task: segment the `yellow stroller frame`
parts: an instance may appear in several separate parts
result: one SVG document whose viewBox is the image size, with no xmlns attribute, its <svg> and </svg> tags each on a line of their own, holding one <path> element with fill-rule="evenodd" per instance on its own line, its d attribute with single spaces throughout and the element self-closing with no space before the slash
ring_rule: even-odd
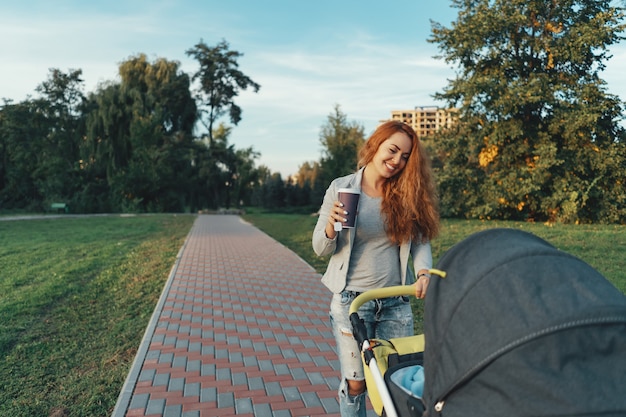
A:
<svg viewBox="0 0 626 417">
<path fill-rule="evenodd" d="M 367 302 L 375 299 L 415 295 L 415 285 L 394 286 L 371 290 L 365 292 L 356 297 L 350 305 L 349 314 L 354 336 L 361 350 L 368 395 L 376 413 L 382 416 L 384 411 L 387 417 L 398 417 L 396 408 L 388 387 L 385 381 L 384 375 L 389 367 L 388 362 L 390 355 L 397 354 L 401 356 L 424 351 L 425 341 L 423 334 L 386 340 L 376 339 L 369 339 L 364 323 L 358 314 L 358 309 Z M 446 275 L 441 271 L 431 270 L 431 272 L 441 275 Z"/>
</svg>

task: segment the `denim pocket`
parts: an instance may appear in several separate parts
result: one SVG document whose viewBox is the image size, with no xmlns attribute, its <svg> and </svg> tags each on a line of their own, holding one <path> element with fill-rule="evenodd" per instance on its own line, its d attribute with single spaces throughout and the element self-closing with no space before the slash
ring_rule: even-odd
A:
<svg viewBox="0 0 626 417">
<path fill-rule="evenodd" d="M 340 293 L 341 297 L 341 301 L 340 301 L 342 305 L 347 305 L 351 304 L 354 299 L 360 294 L 358 293 L 353 291 L 345 290 Z"/>
</svg>

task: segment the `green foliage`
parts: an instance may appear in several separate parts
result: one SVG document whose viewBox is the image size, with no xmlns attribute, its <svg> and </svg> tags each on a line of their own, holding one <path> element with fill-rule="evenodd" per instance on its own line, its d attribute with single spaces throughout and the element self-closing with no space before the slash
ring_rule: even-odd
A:
<svg viewBox="0 0 626 417">
<path fill-rule="evenodd" d="M 39 139 L 45 134 L 45 122 L 42 114 L 38 111 L 37 106 L 31 99 L 18 104 L 5 103 L 0 114 L 0 144 L 1 148 L 0 167 L 0 207 L 9 209 L 19 207 L 25 201 L 41 201 L 42 197 L 31 174 L 34 168 L 34 164 L 37 159 Z"/>
<path fill-rule="evenodd" d="M 208 192 L 202 197 L 198 197 L 204 206 L 214 209 L 220 207 L 229 208 L 250 202 L 253 187 L 258 184 L 259 174 L 255 167 L 254 160 L 260 155 L 251 147 L 244 149 L 237 149 L 228 142 L 231 129 L 220 123 L 219 127 L 214 130 L 213 138 L 198 143 L 199 148 L 194 154 L 194 165 L 198 167 L 198 179 Z"/>
<path fill-rule="evenodd" d="M 85 211 L 105 211 L 109 209 L 126 212 L 182 211 L 189 206 L 188 196 L 180 196 L 180 189 L 189 190 L 192 170 L 190 153 L 194 147 L 192 134 L 195 121 L 196 106 L 189 90 L 190 82 L 189 77 L 180 71 L 178 62 L 157 59 L 154 63 L 148 62 L 145 55 L 141 54 L 120 64 L 120 84 L 107 85 L 90 97 L 86 139 L 82 148 L 83 174 L 88 183 L 99 183 L 101 187 L 91 187 L 89 191 L 102 191 L 102 187 L 108 190 L 107 207 L 92 206 L 96 195 L 82 193 L 79 205 L 85 207 Z"/>
<path fill-rule="evenodd" d="M 231 129 L 223 125 L 215 126 L 217 120 L 228 113 L 231 123 L 237 125 L 241 119 L 242 110 L 234 101 L 240 91 L 250 88 L 257 93 L 261 86 L 238 69 L 238 59 L 244 54 L 230 50 L 227 42 L 223 40 L 214 47 L 209 47 L 202 40 L 185 53 L 194 59 L 199 63 L 199 68 L 191 78 L 198 83 L 195 97 L 201 114 L 200 119 L 207 131 L 208 141 L 197 154 L 200 182 L 209 190 L 205 198 L 197 197 L 206 207 L 215 208 L 225 206 L 226 208 L 250 201 L 251 188 L 258 181 L 258 175 L 255 171 L 254 160 L 260 155 L 251 148 L 235 150 L 234 146 L 227 143 Z"/>
<path fill-rule="evenodd" d="M 259 173 L 259 186 L 254 189 L 252 200 L 253 205 L 265 208 L 274 209 L 283 208 L 286 204 L 287 199 L 286 192 L 286 186 L 280 173 L 272 173 L 269 169 L 262 167 Z"/>
<path fill-rule="evenodd" d="M 53 69 L 46 80 L 37 89 L 43 96 L 39 99 L 28 99 L 21 103 L 16 104 L 6 101 L 0 111 L 0 207 L 13 208 L 26 206 L 32 209 L 39 209 L 55 201 L 67 202 L 80 186 L 78 164 L 80 144 L 84 131 L 80 115 L 83 96 L 81 91 L 82 85 L 81 70 L 73 70 L 66 74 Z"/>
<path fill-rule="evenodd" d="M 253 162 L 260 155 L 252 149 L 237 149 L 227 143 L 230 129 L 221 125 L 213 130 L 213 122 L 228 111 L 235 125 L 241 118 L 241 110 L 233 101 L 240 90 L 251 87 L 256 91 L 260 87 L 237 69 L 238 52 L 229 51 L 225 41 L 210 49 L 202 42 L 187 52 L 200 61 L 201 69 L 194 76 L 201 86 L 195 99 L 191 92 L 191 77 L 180 70 L 180 63 L 159 58 L 150 63 L 143 53 L 127 59 L 119 65 L 120 81 L 103 83 L 87 97 L 82 94 L 81 70 L 71 70 L 66 74 L 56 69 L 50 70 L 50 77 L 36 89 L 43 97 L 16 104 L 6 101 L 0 109 L 0 210 L 24 209 L 40 212 L 48 209 L 53 202 L 68 203 L 72 212 L 186 212 L 250 202 L 251 188 L 258 184 L 258 174 Z M 193 135 L 198 119 L 198 110 L 209 117 L 208 144 Z"/>
<path fill-rule="evenodd" d="M 6 221 L 0 222 L 0 262 L 3 266 L 0 283 L 0 416 L 20 417 L 59 415 L 93 417 L 111 414 L 144 332 L 175 259 L 195 217 L 161 215 L 133 217 L 100 217 L 73 219 Z"/>
<path fill-rule="evenodd" d="M 358 153 L 365 141 L 364 127 L 356 122 L 348 120 L 347 115 L 341 111 L 341 106 L 336 104 L 333 112 L 328 115 L 326 123 L 321 128 L 319 136 L 322 147 L 322 156 L 320 162 L 306 162 L 301 165 L 292 185 L 293 192 L 287 191 L 293 198 L 288 200 L 290 204 L 294 204 L 298 206 L 315 206 L 317 211 L 329 183 L 336 178 L 353 173 L 358 167 Z"/>
<path fill-rule="evenodd" d="M 36 90 L 42 96 L 15 104 L 7 100 L 0 108 L 0 210 L 45 211 L 55 202 L 68 203 L 72 212 L 186 212 L 252 204 L 284 210 L 289 206 L 315 211 L 330 181 L 357 169 L 357 152 L 364 141 L 363 126 L 349 121 L 337 104 L 320 131 L 321 160 L 302 164 L 296 177 L 284 178 L 265 167 L 254 166 L 259 155 L 253 148 L 237 149 L 228 140 L 232 128 L 216 122 L 226 114 L 235 126 L 241 119 L 242 109 L 233 101 L 242 90 L 261 88 L 237 67 L 241 52 L 231 51 L 225 40 L 211 48 L 201 41 L 185 53 L 199 62 L 199 70 L 191 76 L 181 71 L 179 63 L 160 58 L 150 62 L 143 53 L 127 59 L 119 65 L 119 81 L 105 82 L 86 98 L 82 92 L 82 70 L 51 70 L 48 78 Z M 570 223 L 626 222 L 626 131 L 617 123 L 622 116 L 622 101 L 608 93 L 600 76 L 610 46 L 618 41 L 623 28 L 621 10 L 611 7 L 609 1 L 549 1 L 457 0 L 452 3 L 461 11 L 451 30 L 435 23 L 431 41 L 439 44 L 444 60 L 459 67 L 458 76 L 435 98 L 460 106 L 461 124 L 425 141 L 434 160 L 444 216 L 489 219 L 514 219 Z M 193 136 L 198 121 L 207 129 L 205 136 Z M 192 79 L 195 83 L 195 97 L 190 90 Z"/>
<path fill-rule="evenodd" d="M 229 49 L 229 45 L 224 39 L 214 47 L 209 47 L 202 40 L 186 52 L 187 55 L 194 58 L 199 64 L 199 69 L 193 76 L 193 80 L 199 82 L 196 97 L 198 101 L 200 110 L 206 115 L 206 119 L 200 118 L 207 130 L 211 142 L 212 141 L 214 124 L 219 118 L 228 113 L 231 122 L 236 126 L 241 119 L 242 109 L 233 101 L 240 91 L 250 88 L 257 93 L 261 86 L 238 69 L 238 60 L 243 54 Z"/>
<path fill-rule="evenodd" d="M 358 157 L 358 152 L 365 141 L 364 127 L 355 122 L 348 122 L 347 115 L 342 112 L 340 106 L 336 105 L 334 109 L 334 113 L 329 114 L 326 124 L 322 126 L 320 134 L 320 142 L 323 148 L 323 154 L 320 164 L 320 178 L 325 185 L 324 190 L 333 179 L 353 173 L 357 169 Z"/>
<path fill-rule="evenodd" d="M 460 124 L 436 138 L 437 171 L 444 215 L 487 219 L 491 218 L 570 222 L 626 222 L 626 207 L 623 203 L 626 172 L 625 133 L 619 124 L 623 105 L 619 98 L 606 92 L 606 84 L 599 76 L 608 57 L 608 47 L 621 39 L 623 13 L 608 1 L 574 0 L 556 2 L 544 0 L 523 1 L 453 0 L 453 6 L 459 9 L 458 20 L 448 29 L 434 22 L 430 42 L 438 43 L 444 60 L 458 67 L 457 77 L 436 97 L 460 108 Z"/>
</svg>

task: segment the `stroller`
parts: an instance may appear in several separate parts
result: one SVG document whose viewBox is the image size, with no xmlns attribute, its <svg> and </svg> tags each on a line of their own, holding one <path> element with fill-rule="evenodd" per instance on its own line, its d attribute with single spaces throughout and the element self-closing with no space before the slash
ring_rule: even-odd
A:
<svg viewBox="0 0 626 417">
<path fill-rule="evenodd" d="M 368 338 L 367 331 L 362 319 L 358 316 L 358 309 L 368 301 L 376 299 L 403 296 L 412 296 L 416 293 L 414 285 L 404 285 L 383 288 L 366 291 L 355 298 L 350 306 L 349 314 L 354 336 L 360 349 L 361 349 L 368 395 L 375 411 L 380 416 L 394 417 L 401 416 L 420 416 L 424 410 L 424 406 L 421 396 L 423 389 L 423 356 L 425 340 L 423 334 L 386 340 Z M 430 272 L 439 272 L 434 269 Z"/>
<path fill-rule="evenodd" d="M 376 386 L 381 398 L 386 397 L 382 411 L 388 415 L 441 417 L 470 416 L 598 416 L 609 417 L 626 416 L 626 389 L 622 381 L 626 373 L 626 297 L 598 272 L 581 260 L 557 249 L 545 241 L 529 233 L 513 229 L 496 228 L 479 232 L 458 243 L 443 255 L 436 267 L 445 278 L 432 277 L 425 302 L 423 361 L 424 379 L 423 396 L 418 400 L 424 408 L 402 409 L 407 397 L 396 398 L 396 388 L 391 380 L 392 368 L 382 371 L 383 378 L 366 379 L 371 398 L 371 381 Z M 377 356 L 364 347 L 362 356 Z M 374 375 L 378 370 L 369 361 L 368 366 Z M 414 351 L 423 349 L 416 343 Z M 358 320 L 358 314 L 353 321 L 353 328 Z M 377 344 L 365 340 L 364 345 Z M 369 291 L 360 296 L 370 297 Z M 371 298 L 382 298 L 374 293 Z"/>
</svg>

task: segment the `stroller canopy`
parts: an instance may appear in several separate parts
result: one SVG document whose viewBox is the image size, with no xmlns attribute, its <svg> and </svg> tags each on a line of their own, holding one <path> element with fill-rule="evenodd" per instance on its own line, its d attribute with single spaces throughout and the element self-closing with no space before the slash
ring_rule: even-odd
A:
<svg viewBox="0 0 626 417">
<path fill-rule="evenodd" d="M 473 235 L 451 248 L 438 262 L 437 268 L 446 272 L 446 278 L 431 278 L 425 304 L 424 401 L 429 416 L 626 416 L 626 297 L 593 268 L 581 260 L 558 249 L 532 234 L 513 229 L 490 229 Z"/>
</svg>

